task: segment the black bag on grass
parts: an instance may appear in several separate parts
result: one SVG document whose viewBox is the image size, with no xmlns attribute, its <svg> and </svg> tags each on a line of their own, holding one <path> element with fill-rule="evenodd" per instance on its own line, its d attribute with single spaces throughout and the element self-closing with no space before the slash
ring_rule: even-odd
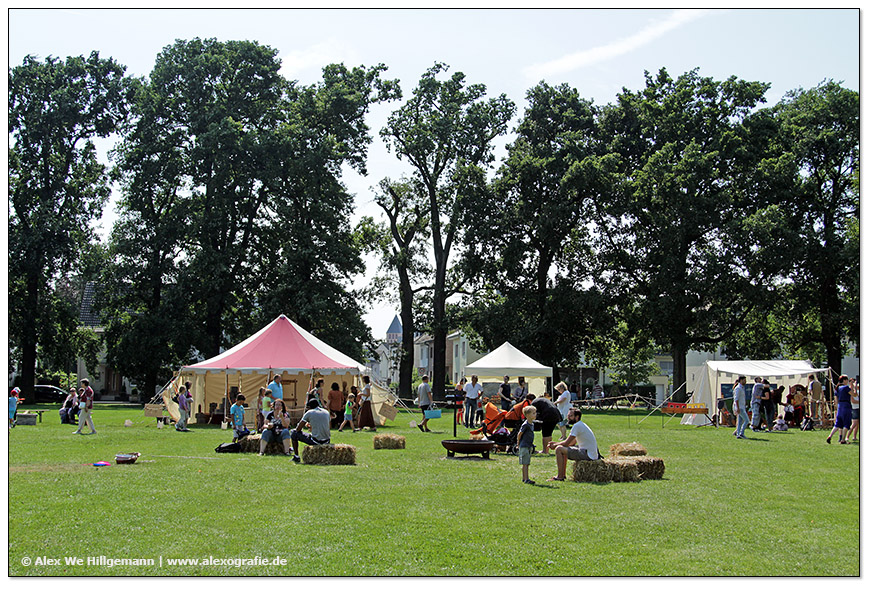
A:
<svg viewBox="0 0 878 595">
<path fill-rule="evenodd" d="M 240 453 L 242 450 L 241 444 L 234 442 L 230 443 L 222 443 L 215 448 L 215 452 L 220 453 Z"/>
</svg>

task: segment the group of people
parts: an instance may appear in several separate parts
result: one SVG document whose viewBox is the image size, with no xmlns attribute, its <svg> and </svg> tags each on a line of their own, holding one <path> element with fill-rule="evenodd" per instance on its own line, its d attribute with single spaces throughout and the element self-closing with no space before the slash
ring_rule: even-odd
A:
<svg viewBox="0 0 878 595">
<path fill-rule="evenodd" d="M 71 387 L 68 394 L 59 410 L 60 419 L 62 424 L 78 425 L 78 429 L 72 433 L 83 435 L 82 429 L 87 426 L 91 431 L 87 434 L 97 434 L 91 415 L 94 399 L 94 392 L 88 379 L 84 378 L 80 382 L 80 388 Z M 9 399 L 9 429 L 14 427 L 18 404 L 22 401 L 19 387 L 14 387 L 11 391 Z"/>
<path fill-rule="evenodd" d="M 808 428 L 812 422 L 807 410 L 808 401 L 815 404 L 823 401 L 823 388 L 813 373 L 808 376 L 808 387 L 794 387 L 786 397 L 786 403 L 782 403 L 783 385 L 772 390 L 768 379 L 755 377 L 749 401 L 749 415 L 747 408 L 746 376 L 741 376 L 737 379 L 733 388 L 732 412 L 736 417 L 736 428 L 734 435 L 739 439 L 746 439 L 745 431 L 748 426 L 755 432 L 785 431 L 792 426 Z M 845 444 L 858 437 L 859 419 L 859 395 L 858 384 L 845 375 L 839 377 L 835 395 L 837 410 L 833 428 L 827 440 L 829 444 L 836 431 L 840 433 L 839 443 Z M 782 410 L 778 412 L 780 405 Z"/>
<path fill-rule="evenodd" d="M 294 462 L 299 462 L 299 443 L 313 445 L 328 444 L 330 440 L 330 431 L 333 426 L 340 432 L 348 427 L 355 432 L 364 429 L 375 429 L 376 425 L 372 408 L 372 388 L 369 376 L 363 376 L 364 385 L 362 389 L 353 386 L 346 398 L 337 384 L 333 382 L 325 399 L 323 394 L 324 380 L 318 378 L 307 394 L 305 412 L 294 429 L 283 396 L 282 376 L 276 374 L 271 383 L 259 389 L 258 401 L 260 408 L 256 423 L 260 429 L 260 455 L 264 454 L 270 442 L 282 443 L 284 454 L 292 455 Z M 235 442 L 252 433 L 245 424 L 245 408 L 246 398 L 243 393 L 237 393 L 235 404 L 231 406 L 226 421 L 231 423 Z M 309 434 L 304 431 L 307 425 L 311 428 Z"/>
</svg>

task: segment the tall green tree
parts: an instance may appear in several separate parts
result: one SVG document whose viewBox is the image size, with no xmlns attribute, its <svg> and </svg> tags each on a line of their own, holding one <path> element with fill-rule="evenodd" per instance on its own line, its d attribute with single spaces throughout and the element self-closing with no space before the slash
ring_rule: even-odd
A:
<svg viewBox="0 0 878 595">
<path fill-rule="evenodd" d="M 31 56 L 9 72 L 9 230 L 10 330 L 21 364 L 23 397 L 32 398 L 38 345 L 52 341 L 60 329 L 75 329 L 76 308 L 54 308 L 59 284 L 79 271 L 84 253 L 95 238 L 90 224 L 100 217 L 110 189 L 106 168 L 98 159 L 93 140 L 113 134 L 126 117 L 129 89 L 123 67 L 112 59 L 102 59 L 96 51 L 87 56 L 70 57 L 65 60 L 49 57 L 42 62 Z"/>
<path fill-rule="evenodd" d="M 353 200 L 339 180 L 344 163 L 363 173 L 369 137 L 364 118 L 370 104 L 400 95 L 397 82 L 380 79 L 385 66 L 349 68 L 337 64 L 325 67 L 323 82 L 303 88 L 281 77 L 276 50 L 253 42 L 193 39 L 167 46 L 159 55 L 141 98 L 145 103 L 138 129 L 125 146 L 125 153 L 148 169 L 144 186 L 168 193 L 167 213 L 155 217 L 165 222 L 163 254 L 155 260 L 166 273 L 161 283 L 175 283 L 177 296 L 191 306 L 190 343 L 205 355 L 212 355 L 284 312 L 338 348 L 359 356 L 359 344 L 367 335 L 360 304 L 343 282 L 363 267 L 348 221 Z M 167 259 L 177 250 L 179 257 Z"/>
<path fill-rule="evenodd" d="M 772 110 L 779 123 L 780 129 L 776 139 L 790 175 L 785 178 L 793 195 L 787 210 L 787 224 L 794 232 L 794 240 L 786 246 L 796 256 L 792 276 L 796 289 L 790 292 L 788 308 L 817 321 L 817 339 L 824 349 L 827 364 L 838 375 L 848 343 L 859 344 L 859 229 L 860 107 L 859 94 L 832 81 L 825 81 L 814 89 L 792 91 Z"/>
<path fill-rule="evenodd" d="M 175 369 L 191 360 L 191 330 L 194 326 L 190 304 L 193 296 L 185 294 L 181 283 L 186 253 L 194 247 L 189 232 L 191 201 L 179 193 L 186 183 L 186 138 L 182 128 L 163 126 L 172 116 L 172 106 L 157 95 L 154 86 L 140 80 L 132 106 L 133 123 L 114 153 L 116 161 L 115 173 L 121 183 L 122 193 L 117 205 L 119 216 L 113 227 L 109 243 L 109 261 L 101 277 L 96 304 L 103 316 L 109 363 L 125 376 L 133 380 L 147 397 Z"/>
<path fill-rule="evenodd" d="M 595 151 L 595 109 L 566 83 L 553 88 L 544 82 L 527 91 L 528 105 L 492 189 L 493 197 L 474 218 L 481 223 L 466 229 L 464 256 L 467 274 L 478 277 L 482 291 L 468 303 L 480 302 L 469 317 L 471 328 L 486 341 L 485 348 L 492 348 L 508 340 L 542 361 L 554 366 L 566 363 L 577 365 L 585 342 L 593 337 L 603 309 L 597 292 L 588 290 L 593 272 L 589 236 L 581 231 L 591 219 L 586 209 L 587 188 L 568 178 L 568 169 Z"/>
<path fill-rule="evenodd" d="M 591 192 L 590 206 L 597 218 L 596 230 L 605 270 L 610 272 L 602 284 L 608 292 L 617 292 L 632 305 L 631 327 L 647 330 L 658 344 L 672 351 L 676 389 L 685 382 L 686 355 L 690 348 L 718 344 L 740 326 L 749 322 L 748 315 L 771 291 L 782 270 L 783 260 L 771 239 L 782 218 L 771 204 L 775 197 L 758 192 L 768 186 L 761 168 L 774 127 L 771 118 L 753 110 L 763 99 L 769 85 L 732 78 L 719 82 L 690 71 L 674 80 L 664 68 L 654 77 L 647 73 L 644 91 L 634 92 L 626 89 L 617 96 L 617 102 L 600 110 L 600 134 L 606 144 L 600 155 L 580 161 L 574 174 Z"/>
<path fill-rule="evenodd" d="M 434 338 L 434 356 L 433 361 L 434 383 L 443 383 L 445 378 L 445 344 L 449 328 L 446 316 L 446 302 L 458 284 L 448 280 L 453 267 L 452 251 L 460 242 L 464 226 L 476 223 L 467 209 L 488 199 L 486 168 L 493 160 L 493 140 L 504 132 L 515 110 L 513 103 L 504 95 L 485 99 L 486 89 L 483 84 L 466 85 L 464 73 L 455 72 L 445 81 L 438 77 L 449 68 L 444 64 L 438 63 L 424 72 L 410 99 L 392 113 L 380 135 L 396 156 L 414 167 L 414 175 L 422 185 L 426 194 L 434 269 L 431 330 Z"/>
<path fill-rule="evenodd" d="M 410 399 L 412 395 L 412 383 L 404 381 L 412 377 L 414 368 L 415 298 L 417 294 L 431 289 L 431 285 L 425 285 L 431 271 L 426 259 L 426 244 L 428 240 L 428 228 L 427 207 L 422 186 L 415 180 L 404 178 L 396 182 L 386 178 L 380 182 L 375 200 L 386 216 L 386 222 L 379 223 L 370 218 L 364 218 L 359 227 L 370 230 L 369 246 L 379 254 L 381 268 L 394 279 L 378 283 L 393 285 L 398 300 L 402 329 L 402 340 L 398 351 L 399 389 L 399 398 Z"/>
</svg>

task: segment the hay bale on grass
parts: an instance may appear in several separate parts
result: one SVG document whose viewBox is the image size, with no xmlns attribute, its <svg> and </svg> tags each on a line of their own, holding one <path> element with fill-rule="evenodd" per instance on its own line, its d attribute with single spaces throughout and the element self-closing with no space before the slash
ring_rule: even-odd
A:
<svg viewBox="0 0 878 595">
<path fill-rule="evenodd" d="M 646 449 L 638 443 L 634 442 L 632 443 L 619 443 L 611 445 L 610 450 L 610 457 L 631 456 L 642 456 L 648 454 Z"/>
<path fill-rule="evenodd" d="M 242 440 L 238 441 L 241 445 L 241 452 L 248 453 L 258 453 L 260 449 L 260 442 L 261 436 L 258 434 L 245 436 Z M 266 455 L 284 455 L 283 446 L 281 442 L 269 442 L 265 452 Z"/>
<path fill-rule="evenodd" d="M 302 461 L 304 464 L 325 465 L 356 465 L 356 447 L 345 444 L 328 444 L 330 445 L 305 446 L 302 452 Z"/>
<path fill-rule="evenodd" d="M 637 471 L 640 478 L 646 480 L 655 480 L 662 479 L 665 469 L 665 465 L 663 459 L 657 457 L 645 456 L 638 456 L 634 457 L 619 457 L 616 461 L 630 461 L 637 465 Z"/>
<path fill-rule="evenodd" d="M 629 460 L 620 458 L 621 459 L 610 459 L 606 461 L 613 473 L 613 482 L 636 482 L 641 480 L 637 463 Z"/>
<path fill-rule="evenodd" d="M 586 461 L 580 460 L 574 461 L 572 477 L 573 481 L 577 482 L 600 483 L 608 483 L 613 481 L 614 472 L 605 459 L 595 461 Z"/>
<path fill-rule="evenodd" d="M 373 437 L 373 447 L 375 450 L 382 449 L 405 449 L 406 445 L 406 440 L 404 436 L 395 434 L 391 434 L 381 433 L 383 434 L 378 434 Z"/>
</svg>

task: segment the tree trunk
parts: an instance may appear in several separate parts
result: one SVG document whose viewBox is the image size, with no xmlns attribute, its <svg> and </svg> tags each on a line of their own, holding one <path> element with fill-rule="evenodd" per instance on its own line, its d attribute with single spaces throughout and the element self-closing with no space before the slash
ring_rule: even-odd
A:
<svg viewBox="0 0 878 595">
<path fill-rule="evenodd" d="M 36 321 L 38 317 L 36 311 L 39 301 L 39 279 L 37 270 L 32 270 L 27 273 L 26 290 L 27 297 L 25 302 L 29 311 L 24 316 L 22 335 L 20 339 L 21 353 L 21 392 L 20 397 L 24 399 L 24 403 L 31 404 L 35 402 L 35 395 L 34 391 L 37 348 L 37 334 Z"/>
<path fill-rule="evenodd" d="M 409 400 L 412 396 L 412 371 L 414 367 L 414 325 L 413 306 L 414 296 L 407 275 L 400 271 L 400 293 L 402 333 L 401 351 L 399 365 L 399 398 Z"/>
<path fill-rule="evenodd" d="M 676 341 L 672 346 L 673 368 L 673 391 L 677 391 L 674 395 L 673 402 L 685 402 L 687 399 L 687 393 L 693 390 L 693 387 L 687 385 L 683 388 L 679 388 L 687 383 L 686 372 L 686 360 L 689 347 L 688 342 L 682 341 Z"/>
</svg>

